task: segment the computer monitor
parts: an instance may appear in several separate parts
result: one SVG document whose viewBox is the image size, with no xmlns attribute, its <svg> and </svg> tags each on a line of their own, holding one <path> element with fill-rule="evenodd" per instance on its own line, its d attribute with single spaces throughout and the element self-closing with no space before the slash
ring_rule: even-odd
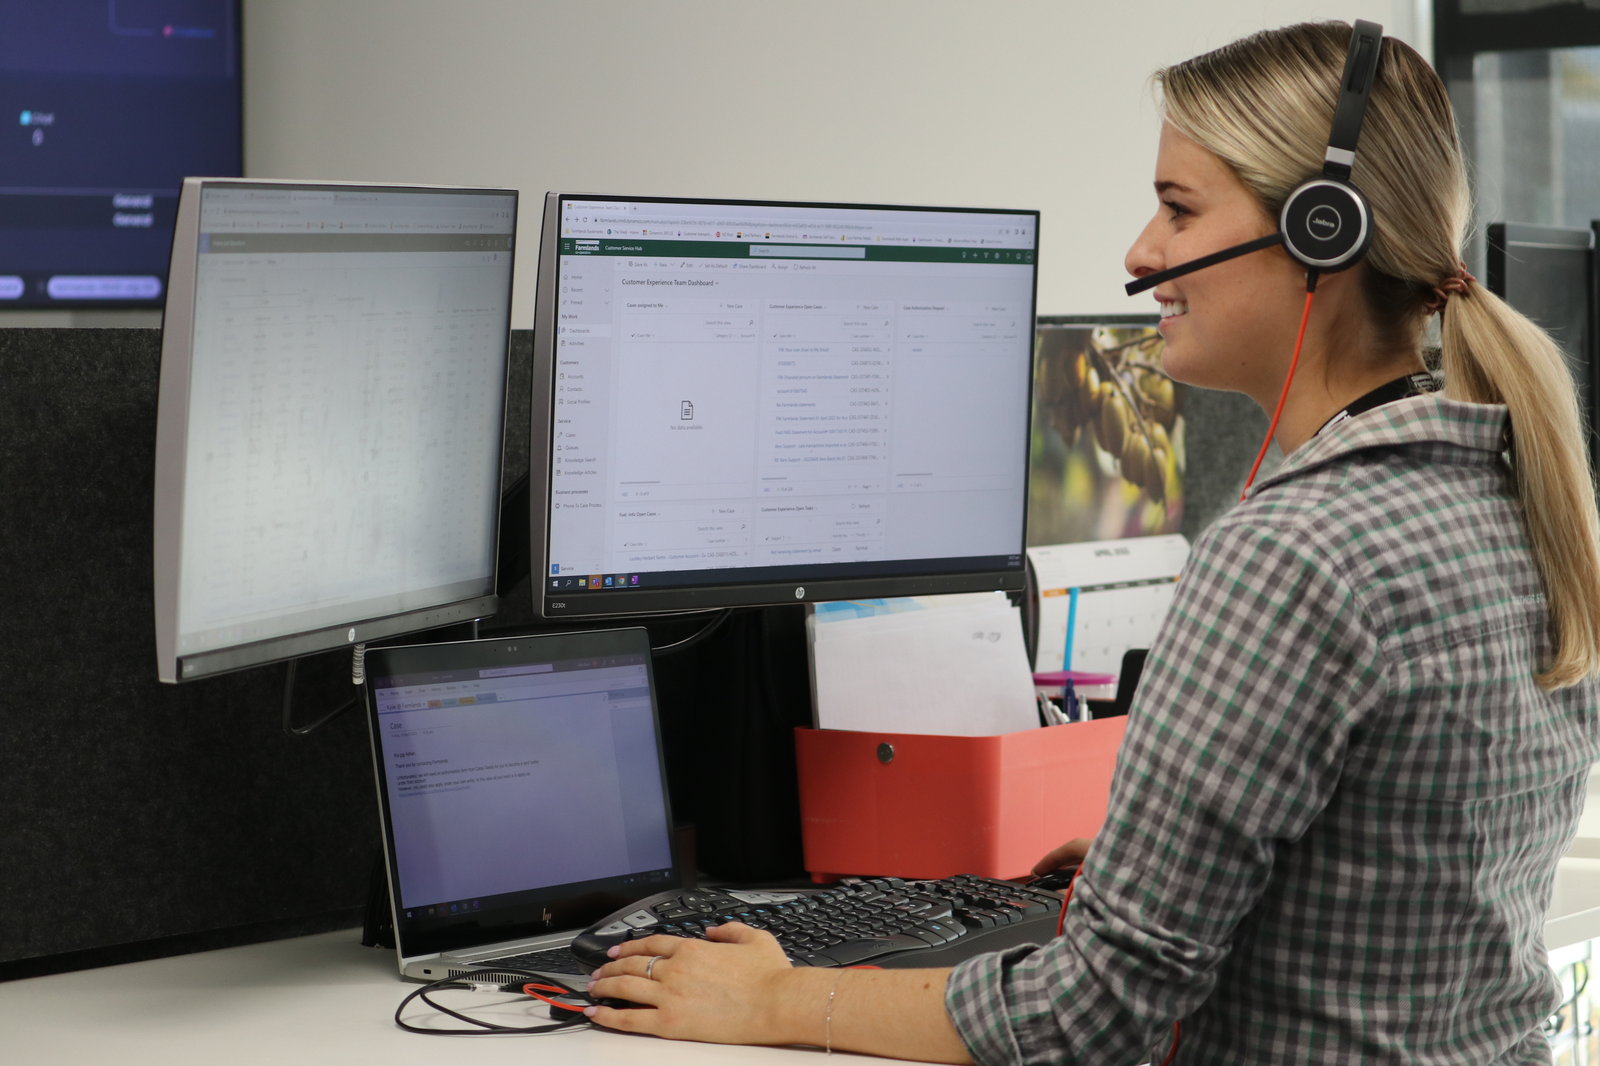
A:
<svg viewBox="0 0 1600 1066">
<path fill-rule="evenodd" d="M 1561 349 L 1577 386 L 1581 408 L 1589 428 L 1591 456 L 1594 457 L 1597 386 L 1596 343 L 1592 313 L 1595 233 L 1585 229 L 1502 222 L 1489 224 L 1487 231 L 1487 287 L 1548 332 Z"/>
<path fill-rule="evenodd" d="M 1038 212 L 1023 210 L 954 209 L 552 194 L 546 198 L 536 292 L 531 533 L 537 608 L 545 618 L 648 613 L 770 603 L 1023 588 Z"/>
<path fill-rule="evenodd" d="M 9 130 L 0 141 L 0 309 L 161 308 L 180 185 L 185 174 L 242 174 L 242 125 L 239 0 L 0 0 L 0 127 Z"/>
<path fill-rule="evenodd" d="M 486 616 L 496 610 L 495 568 L 517 197 L 512 190 L 189 178 L 183 183 L 173 248 L 160 373 L 155 484 L 154 573 L 159 677 L 174 682 Z"/>
</svg>

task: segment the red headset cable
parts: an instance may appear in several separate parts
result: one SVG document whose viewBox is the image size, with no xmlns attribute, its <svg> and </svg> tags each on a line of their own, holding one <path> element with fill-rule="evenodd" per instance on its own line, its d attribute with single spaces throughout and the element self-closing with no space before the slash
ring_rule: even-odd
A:
<svg viewBox="0 0 1600 1066">
<path fill-rule="evenodd" d="M 1074 873 L 1067 887 L 1063 893 L 1062 903 L 1055 932 L 1056 937 L 1061 937 L 1064 927 L 1064 923 L 1067 906 L 1071 899 L 1075 884 L 1081 870 L 1081 863 Z"/>
<path fill-rule="evenodd" d="M 1306 301 L 1289 370 L 1265 439 L 1251 469 L 1240 498 L 1242 503 L 1246 498 L 1248 491 L 1273 440 L 1299 360 L 1318 277 L 1318 271 L 1308 271 Z"/>
<path fill-rule="evenodd" d="M 572 995 L 574 990 L 567 988 L 538 983 L 525 983 L 522 987 L 523 993 L 546 1004 L 563 1010 L 578 1012 L 584 1008 L 568 1003 L 562 1003 L 540 993 L 545 991 L 559 995 Z"/>
<path fill-rule="evenodd" d="M 1072 878 L 1063 894 L 1063 900 L 1056 929 L 1056 936 L 1061 937 L 1064 927 L 1064 923 L 1067 906 L 1070 902 L 1076 882 L 1081 871 L 1081 865 L 1074 873 Z M 1178 1050 L 1180 1034 L 1179 1022 L 1174 1022 L 1173 1031 L 1173 1042 L 1169 1051 L 1161 1066 L 1170 1066 Z M 1307 313 L 1309 312 L 1310 294 L 1308 293 Z M 1304 330 L 1304 319 L 1301 328 L 1302 337 Z M 1298 343 L 1295 356 L 1298 357 Z M 1291 377 L 1293 372 L 1293 366 L 1291 365 Z M 1269 442 L 1271 437 L 1269 432 Z"/>
</svg>

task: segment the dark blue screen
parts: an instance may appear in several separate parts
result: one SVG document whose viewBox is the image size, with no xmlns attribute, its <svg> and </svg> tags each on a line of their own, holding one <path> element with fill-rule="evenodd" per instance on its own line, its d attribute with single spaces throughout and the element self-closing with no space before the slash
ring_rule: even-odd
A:
<svg viewBox="0 0 1600 1066">
<path fill-rule="evenodd" d="M 178 194 L 184 176 L 239 176 L 242 158 L 238 0 L 0 0 L 0 308 L 162 306 Z"/>
</svg>

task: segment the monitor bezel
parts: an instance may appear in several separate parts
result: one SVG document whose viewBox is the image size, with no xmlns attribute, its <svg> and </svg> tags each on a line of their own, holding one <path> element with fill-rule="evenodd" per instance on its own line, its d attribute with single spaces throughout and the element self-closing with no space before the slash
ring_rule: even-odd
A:
<svg viewBox="0 0 1600 1066">
<path fill-rule="evenodd" d="M 662 741 L 659 705 L 648 631 L 633 627 L 387 648 L 369 652 L 370 677 L 377 678 L 394 664 L 425 671 L 437 659 L 473 657 L 488 665 L 511 658 L 527 658 L 529 645 L 543 645 L 536 657 L 555 660 L 641 654 L 647 673 L 671 866 L 667 880 L 638 891 L 615 883 L 626 875 L 567 885 L 555 885 L 526 896 L 501 924 L 473 929 L 464 923 L 427 930 L 416 930 L 417 920 L 403 920 L 393 822 L 383 763 L 375 684 L 367 684 L 363 693 L 380 816 L 380 833 L 390 890 L 390 908 L 400 966 L 442 953 L 468 951 L 494 944 L 536 938 L 565 930 L 577 930 L 626 905 L 668 888 L 680 888 L 684 883 Z"/>
<path fill-rule="evenodd" d="M 179 683 L 491 616 L 498 611 L 498 567 L 490 574 L 489 593 L 387 615 L 351 617 L 333 625 L 185 655 L 178 655 L 178 587 L 181 571 L 183 510 L 201 199 L 205 188 L 258 188 L 285 187 L 338 190 L 436 191 L 507 195 L 513 199 L 512 250 L 505 329 L 505 364 L 500 421 L 502 441 L 509 410 L 512 299 L 514 295 L 518 190 L 491 187 L 279 179 L 186 177 L 180 195 L 169 268 L 159 370 L 153 529 L 154 608 L 159 681 Z M 491 558 L 498 561 L 501 499 L 504 461 L 495 464 L 495 545 Z"/>
<path fill-rule="evenodd" d="M 1021 535 L 1015 567 L 861 577 L 803 577 L 795 580 L 731 581 L 722 584 L 619 591 L 586 590 L 580 595 L 548 589 L 551 494 L 550 453 L 554 411 L 554 383 L 557 312 L 556 289 L 561 202 L 575 200 L 776 208 L 926 212 L 1032 216 L 1034 228 L 1033 272 L 1028 317 L 1031 324 L 1037 315 L 1040 218 L 1039 210 L 918 205 L 653 196 L 550 192 L 545 197 L 536 281 L 530 437 L 530 558 L 539 564 L 532 570 L 534 612 L 545 619 L 647 616 L 723 608 L 864 598 L 986 591 L 1018 592 L 1025 588 L 1028 494 L 1023 491 Z M 1025 487 L 1030 458 L 1028 421 L 1033 402 L 1032 358 L 1035 344 L 1030 343 L 1026 407 L 1022 425 Z"/>
</svg>

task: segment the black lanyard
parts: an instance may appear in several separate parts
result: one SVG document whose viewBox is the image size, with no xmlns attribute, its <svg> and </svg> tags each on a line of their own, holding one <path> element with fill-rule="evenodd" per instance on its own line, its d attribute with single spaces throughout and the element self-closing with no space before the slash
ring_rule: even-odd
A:
<svg viewBox="0 0 1600 1066">
<path fill-rule="evenodd" d="M 1381 385 L 1360 397 L 1329 418 L 1317 431 L 1316 436 L 1334 424 L 1360 415 L 1387 403 L 1437 391 L 1438 384 L 1432 374 L 1425 371 L 1404 376 Z"/>
</svg>

